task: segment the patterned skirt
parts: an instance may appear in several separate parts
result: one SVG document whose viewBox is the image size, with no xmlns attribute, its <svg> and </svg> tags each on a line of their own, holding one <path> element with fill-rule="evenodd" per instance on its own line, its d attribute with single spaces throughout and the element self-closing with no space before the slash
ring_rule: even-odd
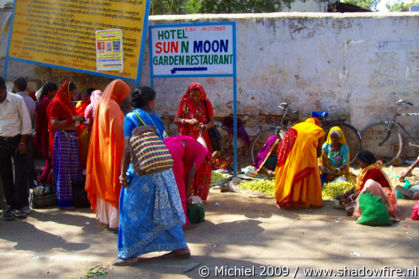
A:
<svg viewBox="0 0 419 279">
<path fill-rule="evenodd" d="M 79 151 L 78 146 L 78 137 L 76 131 L 65 131 L 57 130 L 54 137 L 53 154 L 53 164 L 54 180 L 56 188 L 58 206 L 62 207 L 73 206 L 72 191 L 72 186 L 75 185 L 80 184 L 82 180 Z"/>
<path fill-rule="evenodd" d="M 129 184 L 127 188 L 121 188 L 120 200 L 119 204 L 120 220 L 118 235 L 118 257 L 122 259 L 133 258 L 146 253 L 157 251 L 170 251 L 187 248 L 182 228 L 182 226 L 185 222 L 185 217 L 172 169 L 142 177 L 133 174 L 132 165 L 128 171 Z"/>
</svg>

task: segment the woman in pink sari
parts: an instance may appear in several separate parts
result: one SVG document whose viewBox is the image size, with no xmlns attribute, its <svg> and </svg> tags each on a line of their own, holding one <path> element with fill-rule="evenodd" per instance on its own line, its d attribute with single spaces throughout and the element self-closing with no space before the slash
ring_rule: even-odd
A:
<svg viewBox="0 0 419 279">
<path fill-rule="evenodd" d="M 103 94 L 104 93 L 100 90 L 94 90 L 91 95 L 90 98 L 90 103 L 87 107 L 84 113 L 84 117 L 89 120 L 89 130 L 90 130 L 93 124 L 94 116 L 97 105 L 98 104 L 100 99 Z"/>
<path fill-rule="evenodd" d="M 39 149 L 41 153 L 45 160 L 45 165 L 42 173 L 39 178 L 39 182 L 44 183 L 52 183 L 52 162 L 51 155 L 49 151 L 49 138 L 48 119 L 47 110 L 48 106 L 53 98 L 54 98 L 58 88 L 56 84 L 51 82 L 47 82 L 42 88 L 41 91 L 40 100 L 37 106 L 36 115 L 36 124 L 35 128 L 36 134 L 34 138 L 34 143 Z"/>
<path fill-rule="evenodd" d="M 203 147 L 198 141 L 189 136 L 176 136 L 163 139 L 170 152 L 173 158 L 174 162 L 173 170 L 185 215 L 186 221 L 185 226 L 190 224 L 187 214 L 187 200 L 191 195 L 192 185 L 198 169 L 208 159 L 208 149 Z"/>
</svg>

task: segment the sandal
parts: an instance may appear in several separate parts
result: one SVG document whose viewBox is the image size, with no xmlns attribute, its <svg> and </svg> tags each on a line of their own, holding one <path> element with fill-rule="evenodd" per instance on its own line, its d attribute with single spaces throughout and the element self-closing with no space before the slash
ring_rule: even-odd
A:
<svg viewBox="0 0 419 279">
<path fill-rule="evenodd" d="M 175 251 L 172 251 L 172 252 L 165 254 L 159 257 L 159 258 L 164 259 L 187 259 L 191 257 L 191 253 L 189 252 L 180 254 Z"/>
<path fill-rule="evenodd" d="M 414 193 L 408 189 L 405 188 L 398 185 L 397 187 L 396 185 L 396 190 L 400 193 L 404 195 L 406 199 L 413 199 L 413 197 Z"/>
<path fill-rule="evenodd" d="M 130 266 L 134 265 L 138 263 L 138 258 L 134 258 L 122 259 L 119 258 L 113 261 L 112 260 L 112 265 L 119 266 Z"/>
<path fill-rule="evenodd" d="M 198 226 L 195 224 L 189 223 L 191 224 L 185 225 L 182 227 L 183 231 L 191 230 L 196 228 Z"/>
</svg>

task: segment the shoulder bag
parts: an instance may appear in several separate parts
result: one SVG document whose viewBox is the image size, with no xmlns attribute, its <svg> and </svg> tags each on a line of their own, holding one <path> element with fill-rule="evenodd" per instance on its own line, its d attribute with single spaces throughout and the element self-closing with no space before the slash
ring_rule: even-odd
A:
<svg viewBox="0 0 419 279">
<path fill-rule="evenodd" d="M 146 125 L 138 114 L 134 113 L 138 119 L 141 126 L 136 127 L 132 132 L 132 135 L 129 141 L 130 142 L 129 147 L 131 158 L 134 170 L 138 175 L 143 176 L 163 171 L 173 167 L 174 162 L 168 149 L 158 135 L 155 127 L 150 125 Z"/>
</svg>

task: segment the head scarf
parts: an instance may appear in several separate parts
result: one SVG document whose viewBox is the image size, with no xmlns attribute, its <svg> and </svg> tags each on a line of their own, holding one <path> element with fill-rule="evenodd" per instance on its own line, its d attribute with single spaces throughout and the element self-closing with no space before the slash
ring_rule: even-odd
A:
<svg viewBox="0 0 419 279">
<path fill-rule="evenodd" d="M 106 102 L 111 99 L 112 99 L 118 103 L 119 103 L 128 96 L 130 92 L 130 88 L 127 83 L 119 79 L 117 79 L 113 81 L 105 88 L 102 95 L 100 98 L 99 103 Z"/>
<path fill-rule="evenodd" d="M 177 114 L 182 118 L 190 119 L 195 118 L 202 123 L 207 123 L 210 117 L 214 116 L 213 115 L 212 105 L 208 99 L 202 85 L 198 82 L 192 82 L 183 96 L 180 102 L 178 112 Z M 191 136 L 196 139 L 199 137 L 199 129 L 198 129 L 187 124 L 178 123 L 178 128 L 181 135 L 187 135 Z M 206 106 L 201 103 L 200 104 L 196 104 L 189 99 L 190 91 L 196 89 L 200 91 L 200 98 L 201 102 L 204 102 Z M 209 137 L 203 135 L 207 146 L 210 147 Z"/>
<path fill-rule="evenodd" d="M 182 96 L 181 105 L 186 104 L 189 108 L 190 111 L 202 110 L 200 114 L 200 115 L 196 115 L 196 118 L 201 122 L 200 117 L 202 114 L 202 119 L 204 120 L 206 119 L 206 115 L 205 110 L 204 112 L 201 105 L 201 107 L 193 102 L 189 99 L 190 93 L 193 90 L 199 90 L 200 94 L 200 101 L 203 101 L 208 102 L 206 95 L 206 93 L 202 85 L 198 82 L 192 82 L 188 87 L 188 88 L 183 97 Z"/>
<path fill-rule="evenodd" d="M 332 143 L 331 136 L 333 134 L 338 134 L 339 136 L 339 143 L 343 145 L 348 145 L 345 137 L 343 132 L 340 127 L 336 126 L 335 126 L 330 129 L 330 130 L 327 137 L 326 143 L 330 145 Z"/>
<path fill-rule="evenodd" d="M 339 143 L 342 145 L 348 145 L 345 137 L 343 132 L 340 127 L 336 126 L 335 126 L 330 129 L 330 130 L 328 134 L 327 139 L 325 143 L 331 146 L 332 142 L 331 137 L 332 134 L 337 134 L 339 137 Z M 338 177 L 339 175 L 343 174 L 347 174 L 349 171 L 350 162 L 349 153 L 348 155 L 348 159 L 345 168 L 338 174 L 328 174 L 328 179 L 329 181 L 334 179 Z M 321 159 L 322 164 L 326 166 L 328 168 L 330 168 L 334 169 L 334 167 L 330 165 L 330 160 L 328 157 L 327 153 L 323 149 Z M 340 158 L 339 156 L 337 160 L 342 160 L 342 159 L 338 159 Z"/>
<path fill-rule="evenodd" d="M 51 106 L 55 105 L 53 104 L 58 104 L 62 109 L 72 116 L 76 115 L 77 114 L 75 109 L 71 101 L 70 97 L 69 88 L 71 81 L 68 80 L 63 82 L 57 92 L 57 93 L 51 103 Z"/>
<path fill-rule="evenodd" d="M 96 108 L 97 105 L 100 99 L 103 94 L 104 93 L 100 90 L 94 90 L 91 95 L 90 97 L 91 103 L 94 108 Z"/>
<path fill-rule="evenodd" d="M 86 119 L 95 117 L 94 116 L 94 115 L 97 105 L 98 104 L 100 99 L 103 94 L 104 93 L 100 90 L 94 90 L 91 95 L 90 98 L 90 103 L 87 107 L 85 111 L 85 117 Z"/>
<path fill-rule="evenodd" d="M 202 85 L 198 82 L 192 82 L 188 87 L 188 88 L 186 92 L 183 97 L 184 99 L 185 97 L 189 98 L 190 92 L 190 91 L 195 90 L 199 90 L 200 92 L 201 97 L 200 99 L 201 101 L 205 101 L 207 99 L 205 90 L 204 89 Z"/>
</svg>

